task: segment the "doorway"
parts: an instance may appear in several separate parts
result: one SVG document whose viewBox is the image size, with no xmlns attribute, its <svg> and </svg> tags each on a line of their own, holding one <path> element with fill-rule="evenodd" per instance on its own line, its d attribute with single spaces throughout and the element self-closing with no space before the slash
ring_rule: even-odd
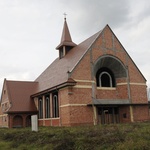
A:
<svg viewBox="0 0 150 150">
<path fill-rule="evenodd" d="M 98 123 L 101 124 L 108 124 L 119 123 L 119 108 L 117 107 L 97 107 L 98 115 Z"/>
</svg>

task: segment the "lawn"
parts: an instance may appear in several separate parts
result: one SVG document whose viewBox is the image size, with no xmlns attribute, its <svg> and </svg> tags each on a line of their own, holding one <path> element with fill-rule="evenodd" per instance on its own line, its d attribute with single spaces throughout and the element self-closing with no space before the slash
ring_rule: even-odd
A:
<svg viewBox="0 0 150 150">
<path fill-rule="evenodd" d="M 8 129 L 4 128 L 0 128 L 0 150 L 150 150 L 150 123 L 133 123 L 131 124 L 126 124 L 104 125 L 91 126 L 69 127 L 40 127 L 38 132 L 34 132 L 29 128 Z"/>
</svg>

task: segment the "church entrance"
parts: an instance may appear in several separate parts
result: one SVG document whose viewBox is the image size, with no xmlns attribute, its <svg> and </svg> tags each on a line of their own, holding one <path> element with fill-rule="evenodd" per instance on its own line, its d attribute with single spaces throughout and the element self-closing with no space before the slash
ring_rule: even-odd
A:
<svg viewBox="0 0 150 150">
<path fill-rule="evenodd" d="M 119 123 L 119 108 L 117 107 L 107 107 L 103 106 L 105 107 L 99 107 L 97 108 L 98 112 L 98 123 L 101 124 L 106 124 Z"/>
</svg>

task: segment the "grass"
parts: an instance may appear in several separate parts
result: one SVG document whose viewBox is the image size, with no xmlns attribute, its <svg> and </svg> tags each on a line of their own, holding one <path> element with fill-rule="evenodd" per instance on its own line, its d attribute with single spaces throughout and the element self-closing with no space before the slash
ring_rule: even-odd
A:
<svg viewBox="0 0 150 150">
<path fill-rule="evenodd" d="M 40 127 L 38 132 L 32 132 L 30 128 L 7 129 L 0 128 L 0 150 L 146 150 L 150 149 L 150 123 L 134 123 L 132 124 L 122 124 L 98 126 L 91 126 L 69 127 Z"/>
</svg>

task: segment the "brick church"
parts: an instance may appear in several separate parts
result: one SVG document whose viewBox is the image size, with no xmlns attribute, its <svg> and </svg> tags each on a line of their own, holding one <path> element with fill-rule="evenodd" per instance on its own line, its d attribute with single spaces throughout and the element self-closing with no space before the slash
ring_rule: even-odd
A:
<svg viewBox="0 0 150 150">
<path fill-rule="evenodd" d="M 109 26 L 107 25 L 101 30 L 84 41 L 77 45 L 72 40 L 66 19 L 64 17 L 64 24 L 60 43 L 56 48 L 59 53 L 59 57 L 55 59 L 40 76 L 32 82 L 24 81 L 15 81 L 4 79 L 0 105 L 0 126 L 9 128 L 16 127 L 24 127 L 31 126 L 31 115 L 38 115 L 38 126 L 63 126 L 86 125 L 108 124 L 117 123 L 123 123 L 143 121 L 149 120 L 149 115 L 146 80 L 134 62 L 120 42 Z"/>
</svg>

